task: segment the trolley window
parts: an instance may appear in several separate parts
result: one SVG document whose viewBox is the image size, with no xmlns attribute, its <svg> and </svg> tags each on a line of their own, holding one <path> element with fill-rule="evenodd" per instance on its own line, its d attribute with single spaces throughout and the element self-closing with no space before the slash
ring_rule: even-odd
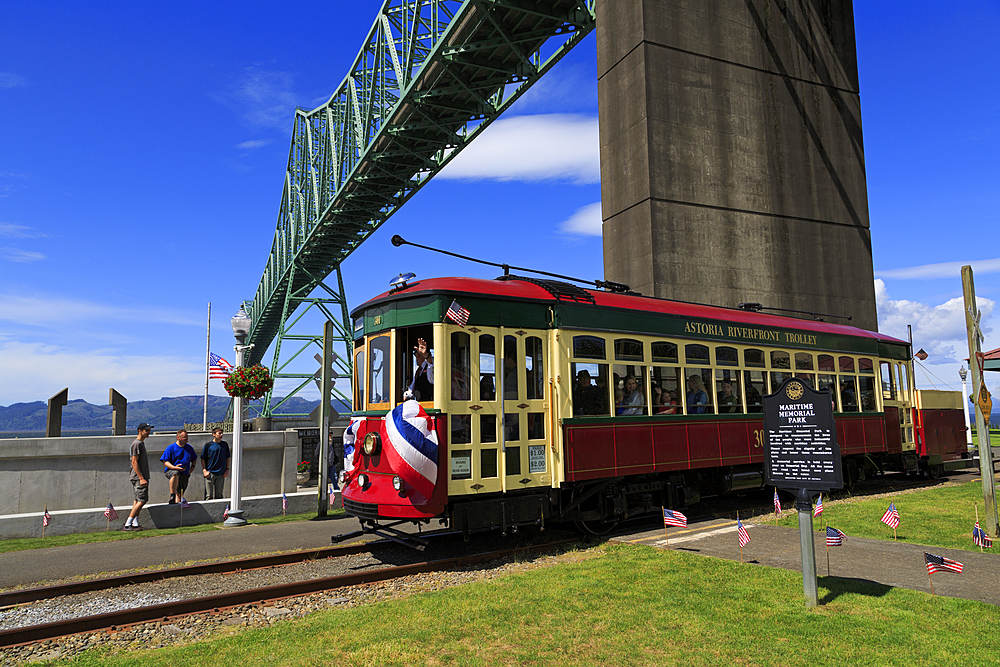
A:
<svg viewBox="0 0 1000 667">
<path fill-rule="evenodd" d="M 357 344 L 355 351 L 355 361 L 354 376 L 356 379 L 356 385 L 354 395 L 354 402 L 353 409 L 358 410 L 364 410 L 364 405 L 366 380 L 365 365 L 365 348 L 363 344 Z"/>
<path fill-rule="evenodd" d="M 827 372 L 832 373 L 836 371 L 834 357 L 831 355 L 820 354 L 818 357 L 818 369 L 822 372 Z"/>
<path fill-rule="evenodd" d="M 795 366 L 796 370 L 814 370 L 814 364 L 813 355 L 809 353 L 795 353 Z"/>
<path fill-rule="evenodd" d="M 651 410 L 653 414 L 682 414 L 682 397 L 684 384 L 683 380 L 682 369 L 675 367 L 670 368 L 660 367 L 652 367 L 651 372 Z"/>
<path fill-rule="evenodd" d="M 873 411 L 877 410 L 876 392 L 876 378 L 873 376 L 859 376 L 859 394 L 861 401 L 861 411 Z"/>
<path fill-rule="evenodd" d="M 519 392 L 520 368 L 518 363 L 517 344 L 516 336 L 506 335 L 503 340 L 503 354 L 504 364 L 503 389 L 504 399 L 517 399 Z"/>
<path fill-rule="evenodd" d="M 578 358 L 593 359 L 606 359 L 606 343 L 604 339 L 595 336 L 585 335 L 582 335 L 573 337 L 573 356 Z"/>
<path fill-rule="evenodd" d="M 773 351 L 770 353 L 771 367 L 773 369 L 791 369 L 790 357 L 789 353 L 784 351 Z"/>
<path fill-rule="evenodd" d="M 845 356 L 841 356 L 839 359 L 840 373 L 855 373 L 855 363 L 852 357 Z"/>
<path fill-rule="evenodd" d="M 646 407 L 646 401 L 644 393 L 645 383 L 645 370 L 642 366 L 634 365 L 615 365 L 614 369 L 616 378 L 615 395 L 616 415 L 633 416 L 647 414 Z"/>
<path fill-rule="evenodd" d="M 573 416 L 594 416 L 609 415 L 608 373 L 609 369 L 607 364 L 586 363 L 571 363 L 571 371 L 575 380 L 572 394 Z"/>
<path fill-rule="evenodd" d="M 615 339 L 614 343 L 615 351 L 615 359 L 622 361 L 643 361 L 643 345 L 641 341 L 633 339 Z"/>
<path fill-rule="evenodd" d="M 744 364 L 748 367 L 758 367 L 762 368 L 765 367 L 765 355 L 763 350 L 757 349 L 746 349 L 744 352 Z"/>
<path fill-rule="evenodd" d="M 764 371 L 744 371 L 744 385 L 746 388 L 747 413 L 762 413 L 762 396 L 767 394 L 766 377 Z"/>
<path fill-rule="evenodd" d="M 840 375 L 840 396 L 843 412 L 857 412 L 859 408 L 857 400 L 857 391 L 856 376 Z"/>
<path fill-rule="evenodd" d="M 718 346 L 715 351 L 716 355 L 716 364 L 722 366 L 738 366 L 738 353 L 735 347 L 722 346 Z"/>
<path fill-rule="evenodd" d="M 464 332 L 453 332 L 451 336 L 451 400 L 469 401 L 471 397 L 471 339 L 469 334 Z"/>
<path fill-rule="evenodd" d="M 545 383 L 543 357 L 543 343 L 540 337 L 531 336 L 525 339 L 526 384 L 527 400 L 538 400 L 544 398 L 544 389 Z"/>
<path fill-rule="evenodd" d="M 496 359 L 495 352 L 495 337 L 489 334 L 481 334 L 479 338 L 479 391 L 480 395 L 479 400 L 484 401 L 494 401 L 496 397 L 495 364 Z"/>
<path fill-rule="evenodd" d="M 389 402 L 390 390 L 390 339 L 389 334 L 371 339 L 369 346 L 370 350 L 369 364 L 370 372 L 370 380 L 369 384 L 370 390 L 368 400 L 369 404 L 384 404 Z"/>
<path fill-rule="evenodd" d="M 881 361 L 880 363 L 882 390 L 882 395 L 884 400 L 896 400 L 896 388 L 895 379 L 892 370 L 892 364 L 888 361 Z"/>
<path fill-rule="evenodd" d="M 743 402 L 741 396 L 739 384 L 739 376 L 737 372 L 726 370 L 716 370 L 716 393 L 718 409 L 719 414 L 732 414 L 743 413 Z"/>
<path fill-rule="evenodd" d="M 652 350 L 652 358 L 653 362 L 670 363 L 678 363 L 678 346 L 674 343 L 664 341 L 652 342 L 651 348 Z"/>
<path fill-rule="evenodd" d="M 710 414 L 714 413 L 714 404 L 706 389 L 711 384 L 712 372 L 710 369 L 699 370 L 693 369 L 688 369 L 689 372 L 693 370 L 696 371 L 688 375 L 687 382 L 687 389 L 686 402 L 687 414 Z M 705 375 L 707 375 L 709 382 L 705 382 Z"/>
<path fill-rule="evenodd" d="M 685 359 L 687 364 L 700 364 L 707 365 L 710 363 L 709 358 L 709 349 L 707 346 L 698 344 L 687 344 L 685 347 Z"/>
</svg>

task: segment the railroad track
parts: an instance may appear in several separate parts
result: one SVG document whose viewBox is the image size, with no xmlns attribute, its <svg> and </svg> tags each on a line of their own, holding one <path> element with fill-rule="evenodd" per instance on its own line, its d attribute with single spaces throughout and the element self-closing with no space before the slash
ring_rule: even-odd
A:
<svg viewBox="0 0 1000 667">
<path fill-rule="evenodd" d="M 7 648 L 76 634 L 101 630 L 116 630 L 153 621 L 166 622 L 182 616 L 205 613 L 215 613 L 241 605 L 265 603 L 333 589 L 390 580 L 420 573 L 446 570 L 527 553 L 534 553 L 577 540 L 562 539 L 528 547 L 520 547 L 335 576 L 270 586 L 117 611 L 0 631 L 0 648 Z M 0 602 L 22 596 L 15 604 L 67 595 L 66 590 L 80 593 L 169 578 L 214 573 L 243 571 L 365 552 L 389 544 L 369 543 L 275 556 L 255 558 L 109 578 L 87 582 L 17 591 L 0 597 Z"/>
</svg>

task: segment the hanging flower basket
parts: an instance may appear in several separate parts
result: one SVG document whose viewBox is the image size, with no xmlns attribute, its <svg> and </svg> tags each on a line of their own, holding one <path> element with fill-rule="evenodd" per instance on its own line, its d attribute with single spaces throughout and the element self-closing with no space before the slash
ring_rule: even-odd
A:
<svg viewBox="0 0 1000 667">
<path fill-rule="evenodd" d="M 262 397 L 273 387 L 273 380 L 267 368 L 259 364 L 251 367 L 236 367 L 224 381 L 224 387 L 230 396 L 248 399 L 257 399 Z"/>
</svg>

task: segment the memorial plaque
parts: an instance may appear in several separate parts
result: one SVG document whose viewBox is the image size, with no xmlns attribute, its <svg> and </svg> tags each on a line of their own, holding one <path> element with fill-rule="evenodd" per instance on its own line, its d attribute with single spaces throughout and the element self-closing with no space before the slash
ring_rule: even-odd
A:
<svg viewBox="0 0 1000 667">
<path fill-rule="evenodd" d="M 815 391 L 805 379 L 790 378 L 785 380 L 777 391 L 763 399 L 765 442 L 765 484 L 784 489 L 823 491 L 843 488 L 843 482 L 840 449 L 836 437 L 836 428 L 829 390 Z"/>
</svg>

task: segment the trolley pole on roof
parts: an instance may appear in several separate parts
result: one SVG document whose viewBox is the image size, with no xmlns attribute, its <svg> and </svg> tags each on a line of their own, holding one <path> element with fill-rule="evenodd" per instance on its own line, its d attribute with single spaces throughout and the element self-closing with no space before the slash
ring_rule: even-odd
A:
<svg viewBox="0 0 1000 667">
<path fill-rule="evenodd" d="M 976 305 L 972 267 L 967 265 L 962 267 L 962 280 L 969 350 L 970 368 L 972 372 L 972 387 L 975 407 L 976 425 L 982 482 L 985 514 L 983 527 L 990 535 L 998 536 L 998 524 L 992 450 L 984 406 L 993 404 L 983 382 L 980 356 L 980 343 L 983 338 L 979 325 L 980 314 Z"/>
</svg>

